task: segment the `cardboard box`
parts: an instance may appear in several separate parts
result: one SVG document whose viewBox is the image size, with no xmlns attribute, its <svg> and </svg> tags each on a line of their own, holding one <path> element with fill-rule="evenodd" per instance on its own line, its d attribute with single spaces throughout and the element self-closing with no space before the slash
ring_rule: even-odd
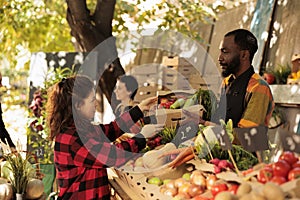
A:
<svg viewBox="0 0 300 200">
<path fill-rule="evenodd" d="M 119 169 L 115 169 L 115 173 L 118 175 L 119 179 L 116 179 L 119 185 L 128 191 L 129 197 L 131 193 L 133 193 L 141 199 L 146 200 L 160 200 L 162 199 L 167 200 L 172 199 L 172 197 L 164 195 L 160 192 L 160 188 L 159 186 L 147 183 L 148 178 L 154 177 L 158 177 L 162 180 L 169 179 L 173 179 L 181 177 L 187 170 L 186 166 L 183 165 L 174 169 L 170 168 L 167 164 L 158 168 L 141 171 L 135 171 L 131 169 L 126 167 Z M 126 188 L 123 186 L 126 185 Z"/>
<path fill-rule="evenodd" d="M 165 124 L 166 127 L 174 127 L 183 120 L 185 119 L 185 115 L 183 113 L 182 109 L 157 109 L 156 114 L 157 123 L 160 124 Z M 204 108 L 202 105 L 195 105 L 191 106 L 184 109 L 195 114 L 199 115 L 199 117 L 201 117 L 203 116 Z"/>
<path fill-rule="evenodd" d="M 115 179 L 119 185 L 123 188 L 130 197 L 135 200 L 137 199 L 142 200 L 170 200 L 174 198 L 165 195 L 160 192 L 160 188 L 159 186 L 147 183 L 148 178 L 155 176 L 159 177 L 161 180 L 168 179 L 174 179 L 182 177 L 183 173 L 190 172 L 195 169 L 201 170 L 207 172 L 213 172 L 214 168 L 214 165 L 204 162 L 203 162 L 198 159 L 189 161 L 183 165 L 174 169 L 170 168 L 166 165 L 152 170 L 147 173 L 129 172 L 124 171 L 121 169 L 115 169 L 115 173 L 120 177 Z"/>
<path fill-rule="evenodd" d="M 165 127 L 176 127 L 177 123 L 179 123 L 184 117 L 183 112 L 182 114 L 182 109 L 157 109 L 156 114 L 157 123 L 160 124 L 165 124 Z"/>
</svg>

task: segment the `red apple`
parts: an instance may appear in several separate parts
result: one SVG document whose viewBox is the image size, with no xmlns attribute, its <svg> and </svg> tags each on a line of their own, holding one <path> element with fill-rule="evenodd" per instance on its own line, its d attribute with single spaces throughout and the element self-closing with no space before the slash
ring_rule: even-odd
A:
<svg viewBox="0 0 300 200">
<path fill-rule="evenodd" d="M 271 84 L 275 83 L 275 76 L 272 74 L 268 73 L 264 73 L 263 76 L 264 80 L 269 84 Z"/>
</svg>

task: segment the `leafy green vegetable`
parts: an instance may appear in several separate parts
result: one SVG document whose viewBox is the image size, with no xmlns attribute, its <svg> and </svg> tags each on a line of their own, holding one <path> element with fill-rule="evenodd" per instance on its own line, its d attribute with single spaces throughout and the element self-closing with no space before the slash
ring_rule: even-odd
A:
<svg viewBox="0 0 300 200">
<path fill-rule="evenodd" d="M 216 110 L 217 106 L 217 99 L 213 91 L 209 90 L 204 90 L 200 88 L 197 92 L 196 92 L 199 104 L 203 105 L 204 109 L 205 107 L 206 112 L 203 113 L 203 119 L 206 120 L 210 120 L 212 115 Z"/>
<path fill-rule="evenodd" d="M 239 170 L 244 170 L 248 169 L 258 163 L 258 159 L 251 153 L 243 149 L 241 146 L 232 144 L 232 148 L 231 151 L 234 159 L 236 163 Z M 212 149 L 211 153 L 214 158 L 217 158 L 226 160 L 230 160 L 230 158 L 227 150 L 222 150 L 220 145 L 218 144 L 216 144 Z M 202 154 L 198 154 L 199 159 L 200 158 L 203 158 L 208 162 L 211 158 L 208 153 L 209 152 L 202 152 Z"/>
<path fill-rule="evenodd" d="M 176 134 L 176 127 L 165 127 L 162 131 L 157 134 L 162 137 L 162 139 L 161 143 L 164 144 L 168 143 L 172 141 Z"/>
</svg>

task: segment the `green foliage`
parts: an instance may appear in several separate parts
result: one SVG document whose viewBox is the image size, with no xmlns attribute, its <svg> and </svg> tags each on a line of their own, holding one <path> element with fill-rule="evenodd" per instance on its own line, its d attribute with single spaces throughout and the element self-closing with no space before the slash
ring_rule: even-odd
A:
<svg viewBox="0 0 300 200">
<path fill-rule="evenodd" d="M 24 71 L 19 71 L 6 69 L 2 71 L 2 76 L 4 77 L 5 76 L 9 77 L 9 80 L 11 87 L 7 88 L 8 87 L 1 87 L 0 90 L 0 94 L 2 103 L 6 105 L 9 110 L 11 106 L 17 105 L 24 108 L 27 107 L 27 93 L 28 95 L 27 81 L 28 73 Z"/>
<path fill-rule="evenodd" d="M 115 26 L 113 26 L 113 32 L 118 33 L 125 32 L 129 30 L 126 24 L 126 19 L 124 19 L 124 13 L 126 13 L 126 17 L 128 17 L 136 26 L 139 31 L 143 31 L 144 27 L 151 23 L 158 24 L 158 27 L 164 30 L 167 29 L 177 31 L 189 37 L 197 40 L 202 42 L 202 39 L 199 35 L 198 30 L 198 26 L 200 22 L 205 24 L 210 23 L 216 18 L 216 14 L 211 7 L 206 5 L 200 1 L 191 1 L 179 0 L 175 2 L 171 1 L 163 0 L 161 2 L 150 7 L 145 4 L 146 0 L 141 0 L 137 1 L 138 5 L 130 3 L 123 1 L 117 1 L 114 18 L 115 22 Z"/>
<path fill-rule="evenodd" d="M 29 121 L 27 131 L 28 139 L 27 143 L 30 145 L 28 148 L 30 152 L 34 152 L 37 157 L 42 157 L 39 163 L 45 164 L 49 164 L 53 163 L 53 141 L 49 141 L 49 128 L 46 124 L 46 109 L 45 104 L 47 101 L 47 92 L 50 87 L 56 83 L 62 80 L 62 78 L 71 76 L 75 74 L 74 68 L 64 68 L 58 67 L 60 68 L 54 68 L 50 69 L 46 75 L 44 86 L 36 91 L 32 102 L 29 108 Z M 42 103 L 40 104 L 36 98 L 42 98 Z M 37 111 L 34 110 L 34 106 L 38 107 Z"/>
<path fill-rule="evenodd" d="M 258 163 L 258 159 L 251 153 L 243 149 L 241 146 L 232 144 L 232 147 L 231 152 L 239 170 L 246 170 L 255 165 Z M 230 160 L 230 158 L 229 154 L 227 150 L 222 150 L 221 146 L 217 143 L 212 149 L 211 153 L 214 158 L 218 158 L 224 160 Z M 210 156 L 207 152 L 205 153 L 197 155 L 200 157 L 198 158 L 203 158 L 207 160 L 207 161 L 211 160 L 211 157 Z M 202 156 L 205 155 L 204 157 Z"/>
<path fill-rule="evenodd" d="M 172 141 L 176 134 L 176 127 L 164 127 L 164 129 L 158 133 L 159 137 L 160 135 L 162 139 L 161 143 L 164 144 L 168 143 Z"/>
<path fill-rule="evenodd" d="M 217 98 L 214 93 L 213 91 L 209 90 L 204 90 L 200 88 L 196 93 L 197 93 L 200 106 L 201 105 L 203 105 L 204 109 L 205 107 L 206 112 L 204 112 L 203 117 L 204 120 L 210 120 L 212 115 L 213 114 L 215 113 L 217 106 Z"/>
<path fill-rule="evenodd" d="M 17 61 L 17 57 L 23 49 L 27 49 L 31 52 L 35 52 L 42 51 L 46 52 L 53 51 L 72 51 L 74 48 L 71 41 L 70 29 L 65 18 L 66 6 L 65 2 L 61 0 L 55 1 L 50 0 L 44 1 L 18 0 L 11 0 L 9 1 L 5 0 L 1 2 L 2 7 L 0 11 L 0 49 L 4 50 L 5 56 L 12 65 L 14 67 Z"/>
<path fill-rule="evenodd" d="M 291 66 L 290 68 L 289 64 L 283 65 L 280 64 L 278 65 L 272 70 L 272 73 L 275 77 L 277 85 L 278 84 L 285 84 L 287 83 L 287 79 L 288 77 L 291 73 Z"/>
<path fill-rule="evenodd" d="M 12 153 L 8 154 L 3 157 L 5 158 L 7 163 L 5 164 L 3 168 L 7 168 L 7 170 L 10 170 L 12 174 L 9 178 L 10 181 L 14 192 L 20 194 L 24 194 L 26 190 L 27 182 L 28 184 L 29 179 L 34 178 L 35 171 L 34 169 L 29 162 L 32 157 L 32 155 L 30 154 L 26 154 L 23 159 L 23 157 L 20 153 L 14 154 L 16 153 Z"/>
</svg>

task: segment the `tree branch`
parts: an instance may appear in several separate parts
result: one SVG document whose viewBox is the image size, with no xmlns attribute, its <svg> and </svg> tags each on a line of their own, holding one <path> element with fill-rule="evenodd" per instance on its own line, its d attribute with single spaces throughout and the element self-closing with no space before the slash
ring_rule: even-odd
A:
<svg viewBox="0 0 300 200">
<path fill-rule="evenodd" d="M 95 25 L 98 31 L 100 31 L 104 37 L 110 37 L 112 34 L 112 22 L 114 15 L 114 10 L 116 2 L 116 0 L 97 0 L 97 3 L 94 15 L 94 19 Z"/>
<path fill-rule="evenodd" d="M 90 12 L 87 7 L 86 2 L 85 0 L 67 0 L 68 10 L 67 15 L 67 19 L 72 31 L 71 32 L 72 36 L 74 36 L 80 45 L 81 49 L 85 52 L 88 52 L 93 50 L 95 46 L 104 40 L 106 38 L 101 34 L 102 33 L 97 31 L 96 27 L 92 24 L 90 14 Z"/>
</svg>

